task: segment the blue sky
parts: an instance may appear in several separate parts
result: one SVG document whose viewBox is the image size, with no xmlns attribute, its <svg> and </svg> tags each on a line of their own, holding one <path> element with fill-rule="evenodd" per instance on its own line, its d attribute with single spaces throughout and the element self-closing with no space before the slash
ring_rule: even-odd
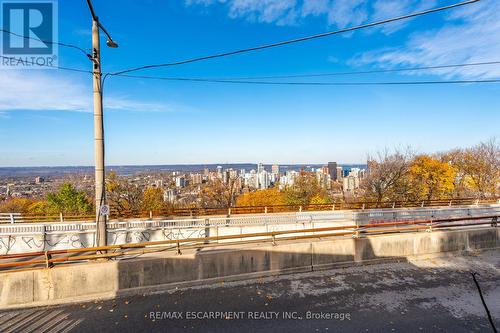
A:
<svg viewBox="0 0 500 333">
<path fill-rule="evenodd" d="M 112 77 L 106 84 L 105 98 L 106 164 L 168 164 L 246 162 L 285 163 L 365 162 L 367 155 L 388 147 L 409 145 L 419 152 L 434 152 L 473 145 L 494 136 L 500 136 L 500 85 L 354 86 L 267 86 L 155 81 Z M 119 1 L 94 0 L 94 5 L 103 23 L 120 45 L 118 49 L 102 47 L 103 71 L 113 71 L 145 64 L 167 62 L 258 45 L 350 26 L 456 2 L 452 1 L 374 0 L 171 0 Z M 477 4 L 400 23 L 268 50 L 175 67 L 145 71 L 141 74 L 192 77 L 220 77 L 299 74 L 436 65 L 500 60 L 500 1 L 483 0 Z M 52 70 L 0 70 L 0 166 L 71 165 L 93 165 L 92 79 L 90 75 Z M 429 71 L 307 79 L 317 81 L 390 81 L 500 78 L 500 65 Z M 90 15 L 83 0 L 59 1 L 59 41 L 90 48 Z M 90 69 L 90 62 L 80 52 L 59 48 L 59 65 Z"/>
</svg>

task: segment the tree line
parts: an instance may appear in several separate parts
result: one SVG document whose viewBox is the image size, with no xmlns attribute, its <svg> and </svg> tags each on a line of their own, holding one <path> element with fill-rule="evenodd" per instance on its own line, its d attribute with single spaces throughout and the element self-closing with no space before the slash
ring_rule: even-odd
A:
<svg viewBox="0 0 500 333">
<path fill-rule="evenodd" d="M 388 201 L 423 201 L 474 197 L 480 199 L 492 198 L 500 196 L 500 145 L 494 138 L 469 148 L 453 150 L 432 155 L 415 153 L 410 149 L 385 150 L 370 158 L 366 175 L 361 181 L 354 200 L 380 203 Z M 332 189 L 328 190 L 318 182 L 315 174 L 303 172 L 294 181 L 292 185 L 282 186 L 276 183 L 274 187 L 264 190 L 250 191 L 240 194 L 237 188 L 237 179 L 231 179 L 225 183 L 218 179 L 202 186 L 198 194 L 194 194 L 197 208 L 244 206 L 272 206 L 279 205 L 304 206 L 318 204 L 329 204 L 341 201 L 347 202 L 350 198 L 338 196 L 338 192 L 343 193 L 341 184 L 332 182 Z M 50 193 L 42 200 L 22 198 L 13 198 L 0 202 L 0 212 L 18 212 L 30 215 L 50 215 L 62 213 L 68 215 L 91 215 L 94 211 L 93 199 L 84 191 L 80 191 L 73 184 L 65 183 L 57 191 Z M 156 187 L 141 187 L 112 172 L 107 175 L 106 188 L 108 202 L 117 215 L 125 215 L 131 212 L 150 211 L 159 211 L 172 208 L 174 204 L 164 201 L 164 189 Z"/>
<path fill-rule="evenodd" d="M 416 154 L 409 149 L 402 150 L 396 149 L 392 152 L 386 150 L 380 153 L 371 161 L 367 176 L 362 183 L 363 199 L 379 203 L 383 201 L 417 201 L 447 199 L 474 197 L 480 199 L 493 198 L 500 195 L 500 146 L 494 138 L 469 148 L 463 149 L 457 149 L 432 155 L 422 154 Z"/>
</svg>

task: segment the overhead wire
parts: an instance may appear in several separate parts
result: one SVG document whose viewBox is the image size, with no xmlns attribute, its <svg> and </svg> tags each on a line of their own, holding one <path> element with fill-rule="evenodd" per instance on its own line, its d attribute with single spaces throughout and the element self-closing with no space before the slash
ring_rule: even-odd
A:
<svg viewBox="0 0 500 333">
<path fill-rule="evenodd" d="M 205 56 L 166 63 L 147 65 L 126 69 L 109 74 L 113 76 L 134 72 L 142 70 L 163 67 L 175 66 L 207 60 L 211 59 L 224 57 L 266 49 L 307 41 L 334 35 L 363 29 L 376 26 L 420 16 L 468 5 L 478 2 L 482 0 L 469 0 L 450 5 L 422 11 L 417 12 L 401 16 L 383 20 L 337 30 L 288 40 L 242 49 Z"/>
<path fill-rule="evenodd" d="M 13 32 L 6 29 L 1 29 L 0 27 L 0 32 L 6 33 L 17 37 L 25 39 L 34 40 L 47 44 L 51 44 L 69 48 L 75 49 L 81 52 L 87 57 L 89 56 L 89 53 L 85 50 L 77 45 L 59 42 L 50 41 L 44 40 L 41 39 L 28 36 L 21 35 Z"/>
</svg>

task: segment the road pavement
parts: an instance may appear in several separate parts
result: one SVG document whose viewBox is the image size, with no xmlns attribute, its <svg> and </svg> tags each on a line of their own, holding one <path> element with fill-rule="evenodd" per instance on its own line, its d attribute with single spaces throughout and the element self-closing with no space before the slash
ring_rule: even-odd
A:
<svg viewBox="0 0 500 333">
<path fill-rule="evenodd" d="M 500 250 L 484 252 L 469 256 L 452 256 L 445 258 L 429 258 L 396 263 L 372 265 L 305 273 L 235 282 L 221 282 L 210 286 L 185 288 L 167 292 L 76 304 L 0 312 L 0 332 L 243 332 L 471 332 L 493 332 L 470 272 L 475 271 L 489 309 L 494 319 L 496 327 L 500 329 Z"/>
</svg>

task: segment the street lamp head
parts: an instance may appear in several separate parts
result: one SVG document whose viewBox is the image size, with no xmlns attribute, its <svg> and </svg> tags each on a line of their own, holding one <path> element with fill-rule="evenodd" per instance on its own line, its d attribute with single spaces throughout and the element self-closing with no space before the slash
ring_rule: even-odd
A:
<svg viewBox="0 0 500 333">
<path fill-rule="evenodd" d="M 118 48 L 118 44 L 114 41 L 112 39 L 108 39 L 106 43 L 108 47 L 113 48 Z"/>
</svg>

